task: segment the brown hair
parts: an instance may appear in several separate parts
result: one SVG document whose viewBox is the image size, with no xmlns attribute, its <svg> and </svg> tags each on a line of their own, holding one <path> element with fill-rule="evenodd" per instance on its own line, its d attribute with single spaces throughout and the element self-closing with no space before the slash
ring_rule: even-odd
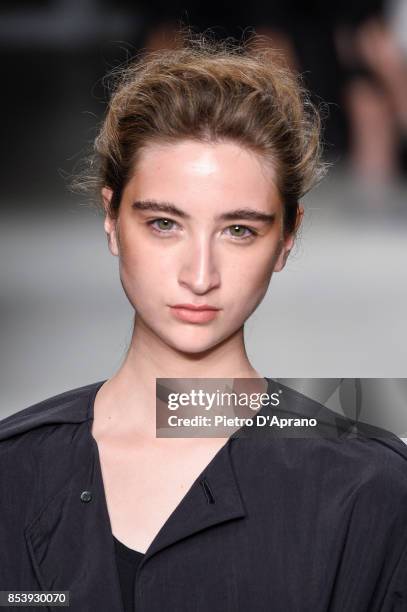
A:
<svg viewBox="0 0 407 612">
<path fill-rule="evenodd" d="M 206 142 L 213 142 L 229 139 L 263 156 L 276 168 L 277 186 L 284 202 L 284 233 L 289 234 L 294 232 L 299 199 L 324 175 L 326 165 L 322 162 L 321 121 L 319 113 L 301 82 L 301 77 L 293 73 L 284 63 L 280 54 L 269 49 L 254 51 L 247 43 L 210 40 L 207 35 L 188 35 L 178 48 L 141 54 L 125 66 L 113 71 L 113 89 L 105 116 L 95 141 L 90 159 L 92 171 L 82 185 L 90 186 L 100 196 L 101 187 L 109 187 L 113 192 L 110 211 L 111 216 L 117 216 L 124 187 L 132 175 L 139 156 L 145 146 L 154 141 L 170 143 L 186 138 Z"/>
</svg>

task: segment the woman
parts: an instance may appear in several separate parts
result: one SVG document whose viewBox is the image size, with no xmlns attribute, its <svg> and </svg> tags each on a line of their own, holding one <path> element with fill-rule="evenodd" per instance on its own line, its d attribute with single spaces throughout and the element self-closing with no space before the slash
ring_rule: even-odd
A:
<svg viewBox="0 0 407 612">
<path fill-rule="evenodd" d="M 269 393 L 282 392 L 280 410 L 316 416 L 323 406 L 260 375 L 251 365 L 244 344 L 244 323 L 264 298 L 273 273 L 283 270 L 304 212 L 298 200 L 321 176 L 319 117 L 297 79 L 269 52 L 254 57 L 245 49 L 197 40 L 175 51 L 146 56 L 122 71 L 95 144 L 96 189 L 101 193 L 109 251 L 119 260 L 121 285 L 136 313 L 131 343 L 123 364 L 110 379 L 65 392 L 4 419 L 0 426 L 0 537 L 1 547 L 0 590 L 67 592 L 71 611 L 272 611 L 352 612 L 407 609 L 407 452 L 401 440 L 348 435 L 293 438 L 241 436 L 173 439 L 156 437 L 156 378 L 250 379 Z"/>
</svg>

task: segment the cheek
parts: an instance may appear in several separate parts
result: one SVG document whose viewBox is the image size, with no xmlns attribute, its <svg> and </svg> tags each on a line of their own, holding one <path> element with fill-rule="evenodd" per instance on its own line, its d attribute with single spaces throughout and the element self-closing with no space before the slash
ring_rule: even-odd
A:
<svg viewBox="0 0 407 612">
<path fill-rule="evenodd" d="M 132 240 L 130 236 L 126 236 L 121 238 L 119 264 L 121 282 L 124 290 L 129 300 L 134 307 L 142 305 L 153 307 L 157 300 L 157 296 L 168 278 L 170 273 L 170 263 L 169 258 L 161 257 L 157 257 L 157 250 L 148 246 L 150 245 L 142 244 L 136 237 Z"/>
<path fill-rule="evenodd" d="M 262 269 L 258 268 L 245 271 L 241 277 L 239 285 L 240 285 L 240 294 L 243 304 L 246 304 L 247 311 L 252 312 L 261 301 L 267 291 L 271 276 L 271 270 L 264 268 Z"/>
<path fill-rule="evenodd" d="M 234 302 L 234 307 L 241 312 L 244 308 L 245 316 L 249 316 L 262 300 L 267 291 L 278 254 L 275 249 L 266 249 L 261 252 L 253 253 L 253 256 L 248 257 L 238 265 L 234 265 L 230 268 L 227 281 L 228 287 L 228 294 L 232 296 L 232 302 Z"/>
<path fill-rule="evenodd" d="M 249 290 L 256 291 L 256 289 L 261 289 L 264 285 L 268 285 L 278 256 L 277 248 L 262 248 L 252 252 L 246 257 L 237 262 L 235 262 L 230 271 L 230 278 L 241 287 L 245 287 Z"/>
</svg>

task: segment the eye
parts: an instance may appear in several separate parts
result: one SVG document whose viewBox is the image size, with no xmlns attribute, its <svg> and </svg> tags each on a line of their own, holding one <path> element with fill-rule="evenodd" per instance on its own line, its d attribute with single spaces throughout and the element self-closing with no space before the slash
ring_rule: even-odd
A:
<svg viewBox="0 0 407 612">
<path fill-rule="evenodd" d="M 241 240 L 245 240 L 253 237 L 257 235 L 257 231 L 247 227 L 248 226 L 240 225 L 233 225 L 226 229 L 232 229 L 233 231 L 237 230 L 237 236 L 236 234 L 232 234 L 233 237 L 238 239 Z M 243 236 L 240 232 L 241 230 L 249 232 L 248 234 L 244 235 Z"/>
<path fill-rule="evenodd" d="M 173 220 L 165 218 L 158 218 L 148 221 L 146 225 L 151 226 L 156 233 L 169 233 L 168 229 L 172 229 L 168 227 L 172 224 L 177 224 Z M 153 224 L 157 224 L 155 223 L 161 224 L 161 228 L 159 225 L 158 227 Z"/>
<path fill-rule="evenodd" d="M 165 218 L 157 218 L 147 222 L 147 225 L 152 227 L 154 232 L 160 234 L 168 234 L 172 233 L 171 230 L 177 223 L 171 219 Z M 232 233 L 232 238 L 238 241 L 243 241 L 252 238 L 259 233 L 255 230 L 246 226 L 237 224 L 228 227 L 229 230 L 237 231 L 238 234 Z M 247 233 L 241 234 L 242 230 Z"/>
</svg>

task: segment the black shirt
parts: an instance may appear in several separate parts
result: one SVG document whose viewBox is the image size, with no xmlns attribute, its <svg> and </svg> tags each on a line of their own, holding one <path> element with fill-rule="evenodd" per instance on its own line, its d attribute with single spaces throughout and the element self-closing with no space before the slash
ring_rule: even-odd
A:
<svg viewBox="0 0 407 612">
<path fill-rule="evenodd" d="M 115 549 L 115 553 L 124 608 L 125 612 L 135 612 L 134 591 L 134 586 L 137 568 L 144 554 L 140 552 L 130 548 L 125 545 L 114 536 L 113 535 Z"/>
<path fill-rule="evenodd" d="M 395 436 L 367 436 L 346 427 L 340 437 L 271 437 L 251 428 L 253 437 L 231 436 L 203 470 L 158 533 L 139 563 L 134 589 L 136 612 L 407 612 L 407 446 Z M 97 443 L 91 434 L 95 394 L 105 381 L 99 381 L 47 399 L 0 421 L 0 590 L 29 591 L 69 591 L 69 612 L 124 612 Z M 332 411 L 301 394 L 269 379 L 271 392 L 281 390 L 279 412 L 315 417 L 322 422 Z M 262 416 L 274 416 L 275 408 L 263 406 Z M 383 411 L 390 402 L 391 398 L 383 398 Z"/>
</svg>

